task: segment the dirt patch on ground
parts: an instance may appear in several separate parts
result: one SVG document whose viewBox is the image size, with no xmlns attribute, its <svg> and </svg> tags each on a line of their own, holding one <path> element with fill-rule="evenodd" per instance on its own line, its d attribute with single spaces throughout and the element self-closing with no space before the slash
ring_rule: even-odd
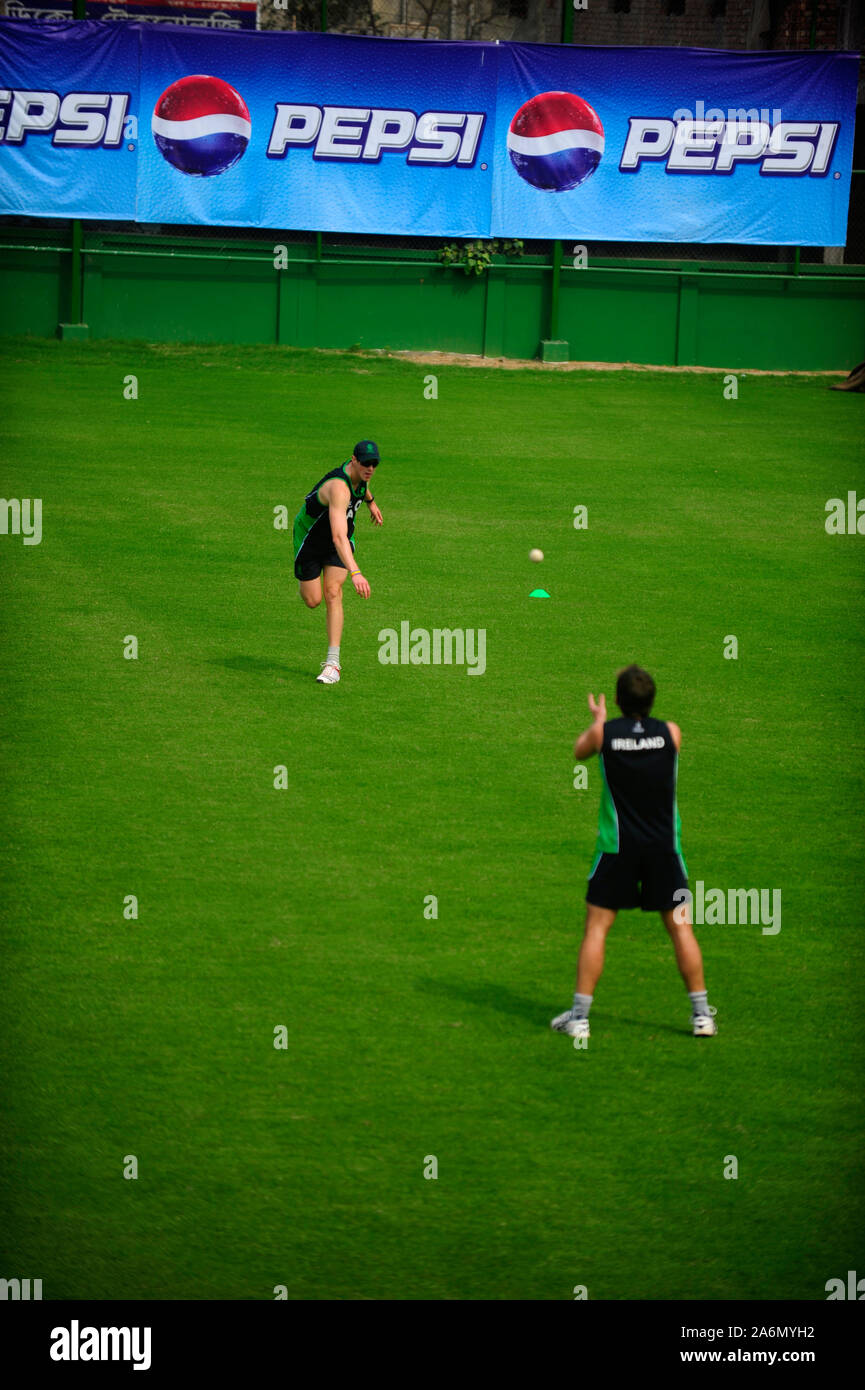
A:
<svg viewBox="0 0 865 1390">
<path fill-rule="evenodd" d="M 571 361 L 564 363 L 543 363 L 536 359 L 517 359 L 433 351 L 379 350 L 373 355 L 412 361 L 421 364 L 511 369 L 532 369 L 545 372 L 592 371 L 604 372 L 629 370 L 639 372 L 693 373 L 711 373 L 732 372 L 738 375 L 785 376 L 791 375 L 806 376 L 845 377 L 845 371 L 816 371 L 799 372 L 779 370 L 765 370 L 727 366 L 685 366 L 651 365 L 623 362 L 618 363 L 585 361 Z"/>
</svg>

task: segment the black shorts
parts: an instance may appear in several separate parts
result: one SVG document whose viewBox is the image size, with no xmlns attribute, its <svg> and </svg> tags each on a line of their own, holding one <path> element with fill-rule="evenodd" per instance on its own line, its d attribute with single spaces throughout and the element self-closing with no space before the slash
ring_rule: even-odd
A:
<svg viewBox="0 0 865 1390">
<path fill-rule="evenodd" d="M 312 551 L 307 553 L 303 546 L 295 561 L 294 571 L 297 579 L 303 581 L 317 578 L 321 573 L 324 567 L 331 566 L 346 569 L 345 564 L 334 548 L 329 551 Z"/>
<path fill-rule="evenodd" d="M 682 857 L 674 852 L 645 850 L 641 852 L 603 853 L 597 858 L 589 878 L 586 897 L 586 903 L 614 910 L 626 910 L 640 908 L 644 911 L 666 911 L 675 909 L 683 900 L 674 898 L 677 889 L 687 889 L 687 871 Z"/>
</svg>

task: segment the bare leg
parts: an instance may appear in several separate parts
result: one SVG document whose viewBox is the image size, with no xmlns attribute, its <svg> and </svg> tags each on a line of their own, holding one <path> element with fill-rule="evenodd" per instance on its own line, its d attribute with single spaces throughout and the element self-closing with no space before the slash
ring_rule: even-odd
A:
<svg viewBox="0 0 865 1390">
<path fill-rule="evenodd" d="M 616 917 L 616 911 L 591 904 L 587 904 L 585 931 L 578 958 L 576 984 L 576 993 L 592 996 L 603 969 L 606 936 Z"/>
<path fill-rule="evenodd" d="M 689 993 L 705 992 L 705 985 L 701 952 L 689 920 L 682 922 L 676 921 L 677 915 L 683 915 L 682 907 L 660 913 L 664 924 L 672 940 L 675 952 L 677 965 Z"/>
<path fill-rule="evenodd" d="M 324 595 L 327 612 L 327 625 L 328 647 L 340 647 L 344 621 L 342 590 L 348 571 L 342 567 L 326 566 L 324 570 Z"/>
<path fill-rule="evenodd" d="M 322 597 L 322 589 L 320 576 L 315 579 L 300 581 L 299 586 L 300 596 L 305 605 L 311 609 L 316 608 L 321 603 Z"/>
</svg>

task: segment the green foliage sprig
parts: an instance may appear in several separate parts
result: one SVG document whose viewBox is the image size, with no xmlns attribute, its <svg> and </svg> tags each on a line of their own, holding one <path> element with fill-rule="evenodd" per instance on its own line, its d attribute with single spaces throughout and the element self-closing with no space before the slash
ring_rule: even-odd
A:
<svg viewBox="0 0 865 1390">
<path fill-rule="evenodd" d="M 463 242 L 450 242 L 441 247 L 437 254 L 437 259 L 444 265 L 462 269 L 466 275 L 481 275 L 491 267 L 493 256 L 497 254 L 512 257 L 522 256 L 524 252 L 524 244 L 521 240 L 506 239 L 504 240 L 482 240 Z"/>
</svg>

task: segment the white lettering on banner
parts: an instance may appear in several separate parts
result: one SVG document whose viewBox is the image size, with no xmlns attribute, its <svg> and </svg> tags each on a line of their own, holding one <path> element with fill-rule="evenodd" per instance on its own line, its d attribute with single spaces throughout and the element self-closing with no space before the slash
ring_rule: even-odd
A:
<svg viewBox="0 0 865 1390">
<path fill-rule="evenodd" d="M 377 163 L 385 152 L 407 150 L 406 161 L 413 164 L 422 164 L 471 166 L 474 162 L 486 118 L 485 113 L 428 111 L 418 115 L 406 109 L 368 108 L 289 103 L 277 103 L 267 149 L 268 158 L 284 158 L 289 147 L 314 145 L 313 158 L 323 160 L 344 160 Z"/>
<path fill-rule="evenodd" d="M 768 121 L 732 120 L 675 120 L 666 118 L 630 117 L 628 134 L 619 167 L 622 172 L 637 173 L 643 163 L 665 161 L 666 172 L 676 174 L 730 174 L 738 162 L 760 162 L 760 174 L 776 176 L 826 175 L 840 128 L 839 122 L 807 121 L 782 121 L 772 126 Z"/>
</svg>

